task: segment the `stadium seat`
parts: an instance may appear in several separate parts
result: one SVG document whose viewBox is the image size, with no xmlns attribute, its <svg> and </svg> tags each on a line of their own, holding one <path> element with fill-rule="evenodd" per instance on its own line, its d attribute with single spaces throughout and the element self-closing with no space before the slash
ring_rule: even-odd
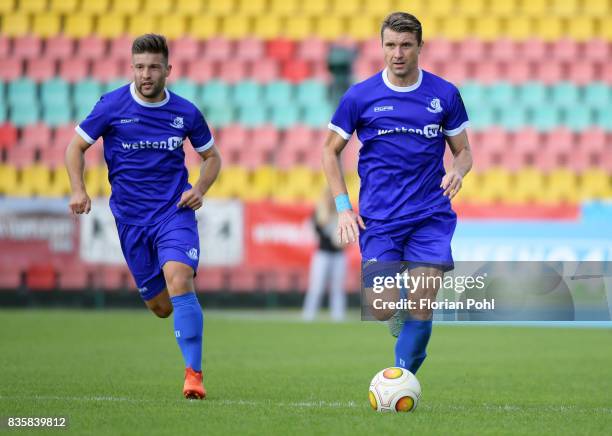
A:
<svg viewBox="0 0 612 436">
<path fill-rule="evenodd" d="M 0 164 L 0 194 L 7 196 L 12 196 L 16 192 L 18 184 L 18 179 L 17 168 L 12 164 Z"/>
<path fill-rule="evenodd" d="M 467 81 L 462 83 L 460 87 L 460 93 L 463 100 L 466 106 L 471 107 L 477 106 L 484 102 L 486 97 L 486 88 L 482 86 L 476 81 Z"/>
<path fill-rule="evenodd" d="M 122 60 L 131 63 L 131 52 L 132 38 L 128 36 L 117 37 L 109 41 L 108 53 L 108 57 L 113 59 Z"/>
<path fill-rule="evenodd" d="M 97 36 L 91 36 L 84 38 L 80 38 L 77 42 L 77 50 L 76 52 L 77 56 L 83 59 L 94 60 L 99 60 L 104 59 L 107 52 L 107 44 L 105 40 Z"/>
<path fill-rule="evenodd" d="M 280 37 L 282 26 L 281 18 L 275 15 L 269 15 L 265 14 L 253 17 L 254 22 L 253 27 L 253 36 L 262 40 L 268 40 Z"/>
<path fill-rule="evenodd" d="M 43 13 L 35 14 L 33 17 L 32 33 L 37 36 L 44 38 L 47 38 L 59 34 L 61 26 L 61 18 L 59 14 L 52 12 L 47 12 Z"/>
<path fill-rule="evenodd" d="M 18 132 L 16 127 L 8 122 L 3 122 L 5 123 L 0 124 L 0 149 L 5 148 L 3 149 L 8 149 L 13 147 L 17 142 Z"/>
<path fill-rule="evenodd" d="M 46 39 L 44 46 L 44 56 L 51 59 L 65 59 L 73 56 L 75 43 L 72 39 L 67 37 L 63 35 L 56 35 Z"/>
<path fill-rule="evenodd" d="M 30 30 L 30 15 L 22 12 L 18 12 L 14 13 L 8 13 L 2 15 L 2 35 L 9 37 L 22 37 L 28 34 Z"/>
<path fill-rule="evenodd" d="M 21 59 L 30 59 L 35 58 L 41 55 L 42 49 L 42 41 L 38 36 L 29 35 L 15 38 L 14 37 L 13 44 L 12 56 Z"/>
<path fill-rule="evenodd" d="M 561 124 L 561 111 L 556 108 L 551 106 L 542 105 L 531 109 L 531 118 L 530 116 L 531 124 L 539 131 L 544 132 L 549 131 Z"/>
<path fill-rule="evenodd" d="M 262 109 L 259 105 L 255 104 L 256 105 L 245 105 L 238 108 L 238 122 L 249 128 L 253 128 L 261 126 L 268 122 L 267 111 Z"/>
<path fill-rule="evenodd" d="M 516 86 L 524 83 L 530 80 L 533 76 L 533 69 L 532 62 L 519 58 L 502 63 L 502 70 L 504 73 L 504 79 Z"/>
<path fill-rule="evenodd" d="M 612 193 L 612 188 L 609 175 L 604 169 L 596 168 L 592 168 L 581 174 L 579 187 L 580 197 L 583 201 L 586 200 L 609 199 Z"/>
<path fill-rule="evenodd" d="M 233 41 L 236 41 L 246 37 L 252 34 L 251 17 L 243 15 L 234 15 L 230 16 L 221 17 L 221 26 L 220 33 L 225 37 Z"/>
<path fill-rule="evenodd" d="M 64 262 L 57 264 L 58 280 L 58 289 L 65 291 L 86 291 L 90 289 L 94 286 L 94 279 L 93 281 L 95 267 L 90 267 L 83 263 L 71 262 Z"/>
<path fill-rule="evenodd" d="M 448 62 L 443 66 L 443 72 L 444 78 L 454 84 L 458 85 L 466 81 L 469 76 L 469 64 L 465 61 L 458 59 L 456 61 Z"/>
<path fill-rule="evenodd" d="M 524 107 L 531 108 L 538 107 L 546 104 L 548 100 L 548 95 L 547 88 L 542 83 L 535 81 L 529 81 L 517 86 L 517 102 Z"/>
<path fill-rule="evenodd" d="M 285 129 L 290 127 L 294 125 L 298 122 L 299 118 L 299 111 L 298 107 L 294 104 L 290 104 L 286 106 L 279 105 L 275 105 L 270 108 L 270 121 L 276 128 L 281 129 Z"/>
<path fill-rule="evenodd" d="M 234 44 L 230 40 L 220 37 L 208 39 L 205 43 L 203 54 L 206 59 L 217 61 L 223 61 L 227 59 L 231 59 L 233 54 L 234 48 Z"/>
<path fill-rule="evenodd" d="M 310 105 L 315 105 L 327 102 L 328 91 L 326 86 L 321 82 L 313 80 L 306 80 L 299 83 L 296 88 L 297 93 L 296 98 L 296 103 L 307 106 Z"/>
<path fill-rule="evenodd" d="M 550 102 L 554 105 L 558 107 L 567 108 L 575 106 L 578 104 L 579 96 L 577 87 L 573 84 L 566 81 L 561 81 L 563 82 L 558 82 L 550 88 Z"/>
<path fill-rule="evenodd" d="M 196 59 L 187 63 L 187 66 L 185 78 L 190 80 L 196 83 L 201 84 L 209 81 L 216 77 L 215 64 L 211 61 L 207 59 Z"/>
<path fill-rule="evenodd" d="M 518 50 L 516 42 L 508 38 L 498 38 L 491 42 L 488 52 L 488 56 L 489 56 L 494 60 L 507 62 L 511 62 L 517 60 L 517 56 Z M 474 56 L 472 59 L 477 60 Z"/>
<path fill-rule="evenodd" d="M 219 63 L 219 77 L 222 77 L 227 83 L 234 84 L 241 81 L 246 79 L 247 75 L 247 63 L 243 61 L 237 60 L 226 60 Z"/>
<path fill-rule="evenodd" d="M 333 114 L 333 110 L 330 105 L 326 102 L 322 102 L 315 104 L 310 104 L 304 107 L 303 108 L 303 116 L 302 121 L 308 126 L 315 128 L 319 127 L 324 126 L 328 123 L 331 118 Z"/>
<path fill-rule="evenodd" d="M 143 12 L 148 14 L 155 15 L 167 15 L 172 11 L 174 6 L 174 2 L 170 0 L 145 0 L 143 7 Z"/>
<path fill-rule="evenodd" d="M 262 87 L 256 82 L 249 80 L 238 82 L 231 90 L 230 97 L 234 105 L 238 107 L 248 107 L 257 106 L 261 102 L 262 94 Z"/>
<path fill-rule="evenodd" d="M 76 11 L 78 6 L 78 0 L 50 0 L 49 9 L 52 11 L 67 14 L 71 13 Z"/>
<path fill-rule="evenodd" d="M 498 123 L 509 132 L 517 131 L 527 124 L 527 111 L 523 108 L 514 104 L 509 104 L 505 106 L 498 106 Z"/>
<path fill-rule="evenodd" d="M 543 16 L 535 18 L 535 34 L 541 38 L 545 41 L 554 41 L 559 39 L 563 36 L 564 32 L 563 22 L 561 18 L 554 17 L 550 16 Z"/>
<path fill-rule="evenodd" d="M 255 61 L 262 58 L 265 54 L 265 48 L 263 43 L 261 40 L 253 38 L 244 38 L 237 41 L 236 48 L 236 54 L 237 58 L 247 61 Z"/>
<path fill-rule="evenodd" d="M 373 35 L 377 33 L 379 29 L 379 21 L 371 16 L 366 14 L 367 15 L 357 15 L 348 19 L 348 26 L 346 30 L 346 34 L 352 41 L 364 41 L 369 39 Z"/>
<path fill-rule="evenodd" d="M 68 58 L 60 61 L 59 73 L 62 78 L 68 82 L 73 83 L 84 79 L 88 75 L 89 69 L 89 63 L 83 59 L 77 58 Z"/>
<path fill-rule="evenodd" d="M 297 0 L 269 0 L 269 13 L 274 15 L 285 16 L 297 15 L 299 12 L 299 5 L 302 3 Z"/>
<path fill-rule="evenodd" d="M 475 68 L 474 73 L 472 79 L 476 80 L 485 85 L 489 85 L 500 79 L 501 73 L 501 63 L 487 60 L 475 64 Z"/>
<path fill-rule="evenodd" d="M 26 269 L 25 278 L 25 284 L 27 289 L 33 291 L 50 291 L 57 288 L 57 276 L 54 267 L 50 264 L 35 264 L 30 266 Z"/>
<path fill-rule="evenodd" d="M 70 93 L 69 84 L 62 79 L 57 77 L 40 84 L 40 100 L 43 105 L 61 104 L 68 105 L 70 104 Z"/>
<path fill-rule="evenodd" d="M 0 80 L 7 82 L 14 81 L 22 76 L 23 65 L 23 61 L 16 58 L 10 57 L 2 60 L 2 68 L 0 68 Z"/>
<path fill-rule="evenodd" d="M 274 151 L 278 148 L 279 140 L 279 132 L 275 127 L 270 124 L 265 124 L 252 130 L 249 142 L 249 152 L 243 160 L 249 168 L 255 168 L 264 164 L 271 164 L 274 160 Z"/>
<path fill-rule="evenodd" d="M 0 290 L 9 290 L 13 291 L 20 288 L 22 284 L 22 270 L 12 265 L 8 265 L 0 264 Z M 0 174 L 1 172 L 1 166 L 0 168 Z"/>
<path fill-rule="evenodd" d="M 474 17 L 478 18 L 485 14 L 486 4 L 485 0 L 461 0 L 456 3 L 455 7 L 458 13 L 464 16 L 470 17 Z"/>
<path fill-rule="evenodd" d="M 92 14 L 86 13 L 74 13 L 66 16 L 63 27 L 63 33 L 68 37 L 77 39 L 84 38 L 93 34 L 93 30 L 94 18 Z"/>
<path fill-rule="evenodd" d="M 494 124 L 494 112 L 491 108 L 482 106 L 478 106 L 474 107 L 468 107 L 467 110 L 470 121 L 471 126 L 475 131 L 483 130 L 488 128 Z"/>
<path fill-rule="evenodd" d="M 24 127 L 21 132 L 21 137 L 19 141 L 19 147 L 42 148 L 49 147 L 51 144 L 51 139 L 52 133 L 50 127 L 44 123 L 38 123 Z"/>
<path fill-rule="evenodd" d="M 546 44 L 542 39 L 536 38 L 531 38 L 524 41 L 519 45 L 519 52 L 524 58 L 533 61 L 540 62 L 548 58 L 548 48 Z"/>
<path fill-rule="evenodd" d="M 205 115 L 207 122 L 215 128 L 222 128 L 232 123 L 235 119 L 234 112 L 234 108 L 222 99 L 220 103 L 214 101 L 210 102 L 202 101 L 203 108 L 203 112 Z"/>
<path fill-rule="evenodd" d="M 596 116 L 597 124 L 607 132 L 612 132 L 612 107 L 609 106 L 596 111 Z"/>
<path fill-rule="evenodd" d="M 550 47 L 553 58 L 557 59 L 557 60 L 570 62 L 575 61 L 575 59 L 579 57 L 579 47 L 578 42 L 572 39 L 566 38 L 562 38 L 551 42 Z"/>
<path fill-rule="evenodd" d="M 596 75 L 597 69 L 595 63 L 587 62 L 575 62 L 568 64 L 568 68 L 567 79 L 571 82 L 577 85 L 586 85 L 596 80 Z"/>
<path fill-rule="evenodd" d="M 103 38 L 113 39 L 125 34 L 127 29 L 126 22 L 126 16 L 122 13 L 106 13 L 108 14 L 103 14 L 98 17 L 97 24 L 95 31 L 96 35 Z"/>
<path fill-rule="evenodd" d="M 283 63 L 281 70 L 281 77 L 293 83 L 297 83 L 301 82 L 305 80 L 309 77 L 311 73 L 310 66 L 306 61 L 298 60 L 290 60 Z"/>
<path fill-rule="evenodd" d="M 612 88 L 604 83 L 602 82 L 592 82 L 583 87 L 583 104 L 591 108 L 598 109 L 602 109 L 609 106 L 612 102 Z"/>
<path fill-rule="evenodd" d="M 201 89 L 201 96 L 200 100 L 205 104 L 215 104 L 224 103 L 229 101 L 230 97 L 230 88 L 228 84 L 218 79 L 214 79 L 204 84 Z"/>
<path fill-rule="evenodd" d="M 207 14 L 199 14 L 194 16 L 189 20 L 188 33 L 190 37 L 201 40 L 207 40 L 218 36 L 220 24 L 220 20 L 215 16 Z"/>
<path fill-rule="evenodd" d="M 314 24 L 315 34 L 319 37 L 327 41 L 332 41 L 336 40 L 342 36 L 346 36 L 346 29 L 344 23 L 344 19 L 338 16 L 332 15 L 324 15 L 322 16 L 315 17 Z"/>
<path fill-rule="evenodd" d="M 451 63 L 458 59 L 466 61 L 479 61 L 485 57 L 486 50 L 486 46 L 485 41 L 481 39 L 471 38 L 467 38 L 463 40 L 458 42 L 457 45 L 458 55 Z"/>
<path fill-rule="evenodd" d="M 440 25 L 440 34 L 447 39 L 454 42 L 461 41 L 468 37 L 473 29 L 470 29 L 468 19 L 464 17 L 448 15 L 439 19 Z M 422 23 L 424 30 L 428 24 L 424 21 Z M 431 29 L 425 31 L 431 32 Z"/>
<path fill-rule="evenodd" d="M 188 100 L 197 104 L 198 88 L 196 84 L 190 80 L 185 78 L 180 78 L 172 83 L 169 87 L 171 91 Z"/>
<path fill-rule="evenodd" d="M 534 79 L 538 80 L 549 86 L 561 81 L 563 77 L 563 67 L 561 63 L 552 59 L 539 63 L 536 67 L 535 72 Z"/>
<path fill-rule="evenodd" d="M 589 40 L 584 43 L 582 53 L 581 53 L 585 60 L 594 61 L 606 62 L 609 58 L 610 48 L 610 44 L 606 41 L 602 39 L 598 39 L 594 38 Z"/>
<path fill-rule="evenodd" d="M 515 132 L 512 138 L 512 150 L 511 154 L 517 156 L 520 163 L 525 164 L 532 165 L 536 163 L 536 157 L 542 148 L 542 134 L 532 127 L 530 126 L 519 130 L 520 131 Z M 504 151 L 502 146 L 501 151 Z"/>
<path fill-rule="evenodd" d="M 547 176 L 545 180 L 545 192 L 541 199 L 542 203 L 558 204 L 562 203 L 569 204 L 576 204 L 580 199 L 576 173 L 570 169 L 564 168 L 558 168 L 551 171 Z"/>
<path fill-rule="evenodd" d="M 375 17 L 380 16 L 384 16 L 390 12 L 394 7 L 392 0 L 364 0 L 362 8 L 363 8 L 363 14 L 366 15 Z"/>
<path fill-rule="evenodd" d="M 536 157 L 536 162 L 539 168 L 545 171 L 564 166 L 568 166 L 575 149 L 575 135 L 570 129 L 565 126 L 561 126 L 554 129 L 549 132 L 544 137 L 543 145 L 540 151 Z"/>
<path fill-rule="evenodd" d="M 585 42 L 593 38 L 596 34 L 596 21 L 592 17 L 582 16 L 576 16 L 567 21 L 567 36 L 572 39 L 581 42 Z"/>
<path fill-rule="evenodd" d="M 481 40 L 489 42 L 494 40 L 499 37 L 501 33 L 502 25 L 502 20 L 496 17 L 488 16 L 485 18 L 483 17 L 475 19 L 475 26 L 471 27 L 471 35 Z"/>
<path fill-rule="evenodd" d="M 103 265 L 96 269 L 94 277 L 94 287 L 107 291 L 115 291 L 131 289 L 135 289 L 136 287 L 133 282 L 133 279 L 129 271 L 126 266 L 107 265 Z"/>
<path fill-rule="evenodd" d="M 262 200 L 268 200 L 272 198 L 278 186 L 278 172 L 275 167 L 268 165 L 263 165 L 253 168 L 252 184 L 248 188 L 248 196 L 249 200 L 259 201 Z"/>
<path fill-rule="evenodd" d="M 73 85 L 73 104 L 77 107 L 88 107 L 90 111 L 102 95 L 102 85 L 96 80 L 89 78 L 78 82 Z"/>
<path fill-rule="evenodd" d="M 278 80 L 280 81 L 274 81 L 269 83 L 263 87 L 263 100 L 266 105 L 270 106 L 279 105 L 281 106 L 288 105 L 292 102 L 293 86 L 286 81 Z"/>
<path fill-rule="evenodd" d="M 592 110 L 590 108 L 579 105 L 573 106 L 564 108 L 563 113 L 564 124 L 571 130 L 575 132 L 583 131 L 592 126 L 594 123 Z"/>
<path fill-rule="evenodd" d="M 10 107 L 10 120 L 15 126 L 19 127 L 23 127 L 27 125 L 36 123 L 39 119 L 39 105 L 35 102 L 22 102 L 24 103 L 19 103 Z"/>
<path fill-rule="evenodd" d="M 166 15 L 161 15 L 159 18 L 159 32 L 163 35 L 170 40 L 180 38 L 187 36 L 188 32 L 187 25 L 187 19 L 184 15 L 180 14 L 168 14 Z"/>
<path fill-rule="evenodd" d="M 47 191 L 50 184 L 50 171 L 48 167 L 42 164 L 34 164 L 32 165 L 25 165 L 20 170 L 19 182 L 16 189 L 12 192 L 16 196 L 26 197 L 35 196 L 47 196 Z"/>
<path fill-rule="evenodd" d="M 66 151 L 65 147 L 51 147 L 50 142 L 45 144 L 41 151 L 41 162 L 49 168 L 49 169 L 54 170 L 59 168 L 63 169 L 64 163 L 65 151 Z M 55 177 L 52 173 L 52 179 Z"/>
<path fill-rule="evenodd" d="M 29 59 L 26 62 L 26 75 L 31 79 L 37 82 L 42 82 L 50 79 L 55 76 L 56 70 L 56 60 L 44 57 L 37 58 Z"/>
<path fill-rule="evenodd" d="M 534 31 L 534 22 L 533 18 L 525 16 L 513 16 L 511 20 L 511 25 L 506 26 L 505 32 L 504 36 L 516 41 L 524 41 L 529 39 L 533 37 Z M 494 4 L 501 3 L 506 3 L 504 2 L 494 2 Z"/>
<path fill-rule="evenodd" d="M 531 167 L 527 167 L 518 171 L 513 175 L 511 187 L 505 197 L 510 203 L 519 204 L 532 203 L 540 203 L 545 198 L 544 181 L 543 173 L 539 170 Z"/>
<path fill-rule="evenodd" d="M 251 68 L 251 72 L 250 77 L 255 81 L 261 84 L 268 83 L 273 81 L 277 79 L 279 75 L 279 69 L 278 64 L 275 60 L 267 58 L 263 58 L 252 62 Z"/>
</svg>

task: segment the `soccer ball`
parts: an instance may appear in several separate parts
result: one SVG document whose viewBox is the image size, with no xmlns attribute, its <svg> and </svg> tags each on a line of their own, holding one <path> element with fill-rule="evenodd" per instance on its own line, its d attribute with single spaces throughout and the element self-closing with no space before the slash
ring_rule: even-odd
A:
<svg viewBox="0 0 612 436">
<path fill-rule="evenodd" d="M 389 367 L 377 373 L 372 380 L 369 389 L 369 401 L 372 408 L 377 411 L 382 412 L 386 411 L 397 412 L 410 412 L 415 410 L 421 397 L 421 386 L 415 375 L 405 369 L 397 367 Z"/>
</svg>

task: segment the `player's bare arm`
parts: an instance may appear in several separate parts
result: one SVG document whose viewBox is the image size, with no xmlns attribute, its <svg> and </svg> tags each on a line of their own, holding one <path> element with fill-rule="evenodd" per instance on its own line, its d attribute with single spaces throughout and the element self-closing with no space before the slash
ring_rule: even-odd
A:
<svg viewBox="0 0 612 436">
<path fill-rule="evenodd" d="M 199 209 L 202 205 L 203 197 L 212 185 L 218 176 L 221 166 L 221 156 L 216 146 L 214 146 L 200 153 L 202 160 L 199 178 L 191 189 L 183 193 L 177 207 L 188 207 L 194 210 Z"/>
<path fill-rule="evenodd" d="M 75 135 L 66 149 L 65 158 L 65 163 L 70 180 L 71 190 L 71 196 L 69 202 L 70 211 L 75 214 L 89 213 L 91 209 L 91 201 L 87 193 L 84 178 L 84 152 L 92 145 L 87 142 L 79 135 Z"/>
<path fill-rule="evenodd" d="M 323 150 L 322 163 L 325 174 L 333 197 L 336 198 L 341 195 L 347 195 L 348 192 L 340 164 L 340 156 L 348 141 L 343 138 L 337 133 L 330 130 L 326 139 Z M 346 244 L 357 241 L 359 233 L 359 227 L 365 230 L 365 225 L 361 217 L 351 209 L 347 209 L 338 213 L 338 226 L 337 228 L 338 240 Z"/>
<path fill-rule="evenodd" d="M 454 157 L 452 167 L 443 178 L 440 187 L 444 189 L 444 195 L 451 199 L 458 193 L 462 186 L 462 181 L 465 176 L 471 169 L 473 161 L 467 133 L 464 129 L 462 132 L 454 136 L 450 136 L 446 138 L 448 144 Z"/>
</svg>

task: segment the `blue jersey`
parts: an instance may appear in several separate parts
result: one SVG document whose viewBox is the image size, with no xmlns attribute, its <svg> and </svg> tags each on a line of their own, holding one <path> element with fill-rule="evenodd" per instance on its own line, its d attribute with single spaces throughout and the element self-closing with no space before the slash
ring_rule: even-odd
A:
<svg viewBox="0 0 612 436">
<path fill-rule="evenodd" d="M 454 85 L 431 73 L 419 69 L 418 81 L 410 87 L 398 87 L 389 82 L 386 69 L 381 72 L 351 87 L 342 98 L 328 128 L 348 140 L 355 130 L 362 145 L 359 154 L 358 172 L 361 180 L 360 197 L 360 214 L 371 219 L 385 219 L 402 217 L 432 208 L 450 209 L 450 202 L 439 186 L 444 175 L 443 157 L 445 149 L 445 136 L 455 136 L 469 125 L 466 111 L 458 90 Z"/>
<path fill-rule="evenodd" d="M 150 225 L 158 223 L 174 212 L 182 193 L 190 188 L 182 144 L 187 136 L 196 151 L 201 152 L 211 147 L 215 141 L 202 115 L 195 105 L 166 89 L 164 101 L 150 103 L 138 98 L 133 83 L 119 88 L 102 96 L 90 114 L 76 129 L 77 133 L 91 145 L 101 136 L 104 141 L 104 154 L 109 172 L 109 179 L 112 190 L 110 206 L 117 222 L 136 225 Z"/>
</svg>

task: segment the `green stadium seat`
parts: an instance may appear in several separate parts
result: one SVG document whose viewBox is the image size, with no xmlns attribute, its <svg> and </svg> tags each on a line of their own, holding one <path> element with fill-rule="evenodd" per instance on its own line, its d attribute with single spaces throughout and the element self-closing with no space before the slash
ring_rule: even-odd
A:
<svg viewBox="0 0 612 436">
<path fill-rule="evenodd" d="M 61 102 L 57 102 L 53 104 L 45 105 L 43 109 L 43 116 L 42 118 L 45 123 L 50 126 L 55 127 L 69 123 L 73 120 L 72 115 L 71 105 Z"/>
<path fill-rule="evenodd" d="M 469 107 L 467 108 L 468 116 L 470 120 L 471 127 L 476 131 L 488 129 L 490 127 L 494 124 L 494 111 L 490 107 L 481 105 L 482 106 Z"/>
<path fill-rule="evenodd" d="M 597 124 L 603 129 L 608 132 L 612 132 L 612 106 L 607 106 L 607 107 L 597 110 L 596 113 Z"/>
<path fill-rule="evenodd" d="M 535 108 L 545 104 L 547 100 L 547 88 L 541 82 L 531 81 L 518 86 L 517 91 L 518 102 L 524 107 Z"/>
<path fill-rule="evenodd" d="M 227 83 L 215 79 L 208 82 L 203 85 L 201 89 L 201 94 L 200 101 L 205 105 L 219 105 L 223 103 L 227 102 L 230 96 L 230 89 Z"/>
<path fill-rule="evenodd" d="M 590 126 L 594 125 L 592 113 L 592 109 L 581 105 L 576 105 L 572 107 L 565 108 L 564 113 L 564 125 L 574 132 L 581 132 L 586 130 Z"/>
<path fill-rule="evenodd" d="M 85 119 L 89 114 L 92 110 L 95 104 L 96 103 L 92 104 L 77 104 L 73 107 L 75 107 L 74 120 L 78 123 L 79 123 Z"/>
<path fill-rule="evenodd" d="M 198 87 L 195 82 L 185 78 L 181 78 L 172 83 L 169 87 L 171 91 L 188 100 L 194 103 L 197 103 Z"/>
<path fill-rule="evenodd" d="M 246 107 L 257 106 L 260 104 L 262 96 L 262 86 L 254 81 L 246 80 L 237 83 L 232 89 L 232 102 L 238 107 Z"/>
<path fill-rule="evenodd" d="M 271 114 L 270 121 L 276 128 L 281 129 L 285 129 L 290 127 L 298 123 L 299 119 L 299 112 L 298 108 L 295 104 L 291 104 L 286 106 L 271 106 Z"/>
<path fill-rule="evenodd" d="M 224 127 L 230 124 L 234 121 L 234 110 L 232 106 L 226 103 L 226 100 L 214 101 L 213 105 L 205 104 L 201 109 L 207 121 L 212 127 L 217 128 Z"/>
<path fill-rule="evenodd" d="M 98 81 L 91 79 L 85 79 L 74 84 L 73 91 L 73 103 L 75 107 L 88 106 L 90 111 L 103 93 L 102 86 Z"/>
<path fill-rule="evenodd" d="M 293 86 L 289 82 L 285 81 L 273 81 L 264 86 L 263 91 L 263 99 L 266 104 L 270 106 L 281 106 L 290 105 L 292 101 L 293 90 Z"/>
<path fill-rule="evenodd" d="M 258 104 L 251 104 L 251 105 L 239 107 L 239 111 L 238 122 L 244 126 L 248 128 L 253 128 L 261 126 L 267 122 L 267 111 Z"/>
<path fill-rule="evenodd" d="M 548 132 L 561 124 L 560 110 L 552 105 L 541 105 L 531 109 L 530 123 L 532 124 L 535 129 L 541 132 Z"/>
<path fill-rule="evenodd" d="M 606 84 L 602 82 L 592 82 L 584 87 L 583 92 L 583 104 L 591 108 L 595 108 L 599 109 L 603 108 L 608 107 L 612 104 L 611 91 L 610 87 Z"/>
<path fill-rule="evenodd" d="M 517 131 L 524 127 L 527 123 L 527 110 L 519 106 L 515 105 L 509 105 L 499 109 L 497 124 L 501 125 L 504 129 L 512 132 Z"/>
<path fill-rule="evenodd" d="M 123 78 L 119 78 L 110 81 L 105 84 L 104 87 L 103 93 L 107 93 L 123 86 L 130 82 L 128 81 L 130 80 Z"/>
<path fill-rule="evenodd" d="M 497 82 L 490 86 L 487 91 L 487 95 L 486 100 L 489 105 L 494 107 L 503 108 L 512 105 L 516 101 L 515 90 L 514 86 L 507 82 Z"/>
<path fill-rule="evenodd" d="M 30 102 L 12 105 L 10 109 L 10 121 L 17 127 L 22 127 L 27 125 L 36 123 L 39 119 L 39 107 L 37 101 L 30 101 Z"/>
<path fill-rule="evenodd" d="M 305 80 L 297 85 L 297 102 L 302 105 L 306 105 L 317 104 L 321 102 L 325 102 L 328 100 L 327 93 L 327 89 L 326 85 L 322 82 L 314 80 Z"/>
<path fill-rule="evenodd" d="M 321 129 L 326 127 L 330 120 L 332 115 L 332 110 L 329 103 L 320 103 L 316 105 L 310 105 L 305 107 L 303 113 L 303 120 L 304 124 L 310 127 Z"/>
<path fill-rule="evenodd" d="M 41 97 L 41 101 L 44 106 L 52 105 L 57 103 L 61 103 L 67 105 L 70 103 L 70 87 L 67 82 L 60 78 L 54 78 L 44 82 L 40 85 Z"/>
<path fill-rule="evenodd" d="M 31 104 L 35 104 L 37 101 L 37 88 L 35 82 L 28 78 L 22 76 L 22 78 L 9 82 L 7 100 L 10 106 L 18 106 Z"/>
<path fill-rule="evenodd" d="M 0 103 L 6 103 L 5 93 L 6 89 L 6 86 L 4 82 L 0 80 Z"/>
<path fill-rule="evenodd" d="M 4 123 L 8 118 L 7 119 L 8 113 L 8 109 L 5 102 L 4 101 L 0 101 L 0 124 Z"/>
<path fill-rule="evenodd" d="M 573 107 L 579 104 L 579 96 L 578 89 L 573 83 L 569 82 L 560 82 L 551 87 L 551 100 L 552 104 L 558 107 L 569 108 Z"/>
<path fill-rule="evenodd" d="M 477 82 L 473 81 L 466 81 L 460 87 L 460 93 L 463 100 L 466 106 L 477 106 L 481 104 L 485 99 L 485 89 L 482 85 Z"/>
</svg>

